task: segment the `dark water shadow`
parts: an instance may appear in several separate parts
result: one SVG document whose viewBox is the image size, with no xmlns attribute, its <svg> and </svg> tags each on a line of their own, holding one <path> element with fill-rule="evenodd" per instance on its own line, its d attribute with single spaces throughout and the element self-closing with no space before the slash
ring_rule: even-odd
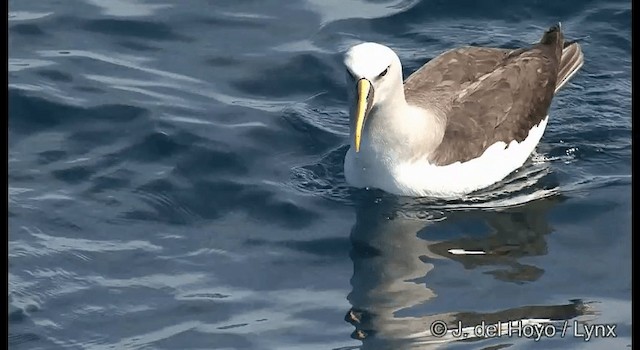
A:
<svg viewBox="0 0 640 350">
<path fill-rule="evenodd" d="M 347 298 L 352 306 L 344 318 L 356 328 L 351 337 L 362 341 L 362 349 L 434 349 L 453 342 L 478 342 L 491 341 L 489 348 L 500 348 L 514 343 L 515 339 L 508 337 L 484 340 L 474 334 L 474 327 L 484 322 L 488 325 L 503 321 L 501 332 L 506 332 L 506 323 L 547 327 L 558 332 L 561 323 L 590 313 L 589 308 L 580 300 L 571 300 L 558 304 L 545 305 L 521 304 L 526 298 L 510 298 L 509 303 L 519 303 L 514 307 L 504 308 L 486 305 L 478 298 L 478 306 L 470 310 L 453 304 L 446 294 L 439 296 L 437 291 L 456 291 L 473 302 L 475 281 L 462 281 L 459 286 L 434 284 L 434 275 L 440 266 L 461 281 L 478 275 L 465 272 L 478 269 L 496 279 L 490 288 L 496 288 L 504 284 L 526 284 L 538 280 L 546 271 L 524 258 L 547 255 L 546 236 L 554 231 L 546 219 L 550 210 L 564 199 L 561 195 L 547 196 L 521 205 L 491 209 L 487 203 L 477 209 L 468 205 L 458 208 L 448 207 L 444 209 L 436 204 L 422 204 L 416 199 L 387 197 L 383 199 L 371 193 L 366 193 L 357 198 L 356 221 L 350 235 L 354 272 L 351 280 L 352 290 Z M 431 327 L 437 320 L 450 331 L 443 335 L 433 334 Z M 462 327 L 465 334 L 459 335 L 451 331 Z"/>
</svg>

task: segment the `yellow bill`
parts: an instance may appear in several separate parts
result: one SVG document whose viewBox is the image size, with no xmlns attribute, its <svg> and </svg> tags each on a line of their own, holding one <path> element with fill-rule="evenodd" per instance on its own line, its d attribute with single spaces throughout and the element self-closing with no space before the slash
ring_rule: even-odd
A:
<svg viewBox="0 0 640 350">
<path fill-rule="evenodd" d="M 359 152 L 360 148 L 361 138 L 365 120 L 369 111 L 372 101 L 369 100 L 373 98 L 373 96 L 369 96 L 372 88 L 371 83 L 366 79 L 360 79 L 357 83 L 357 95 L 355 121 L 355 151 Z"/>
</svg>

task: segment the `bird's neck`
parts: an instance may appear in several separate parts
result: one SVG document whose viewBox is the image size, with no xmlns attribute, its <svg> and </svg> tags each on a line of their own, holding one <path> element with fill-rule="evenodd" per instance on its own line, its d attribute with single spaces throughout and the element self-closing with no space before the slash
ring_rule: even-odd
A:
<svg viewBox="0 0 640 350">
<path fill-rule="evenodd" d="M 436 113 L 408 104 L 402 92 L 376 105 L 369 118 L 366 137 L 369 137 L 372 148 L 383 150 L 390 152 L 389 156 L 406 158 L 416 154 L 427 155 L 437 148 L 441 141 L 444 134 L 444 122 Z"/>
</svg>

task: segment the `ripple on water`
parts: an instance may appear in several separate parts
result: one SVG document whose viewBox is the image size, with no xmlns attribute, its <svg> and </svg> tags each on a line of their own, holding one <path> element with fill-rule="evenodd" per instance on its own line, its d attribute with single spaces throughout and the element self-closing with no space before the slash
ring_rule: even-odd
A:
<svg viewBox="0 0 640 350">
<path fill-rule="evenodd" d="M 327 153 L 316 163 L 296 167 L 292 168 L 289 185 L 305 193 L 313 195 L 318 195 L 324 198 L 343 203 L 351 203 L 350 195 L 354 192 L 346 183 L 344 179 L 343 166 L 344 157 L 349 146 L 342 146 Z"/>
<path fill-rule="evenodd" d="M 53 69 L 41 69 L 36 72 L 37 74 L 50 80 L 54 82 L 60 82 L 65 83 L 74 81 L 71 75 L 62 71 Z"/>
<path fill-rule="evenodd" d="M 44 36 L 45 32 L 38 25 L 34 24 L 24 24 L 16 24 L 9 27 L 9 33 L 20 35 L 32 37 L 37 37 Z"/>
<path fill-rule="evenodd" d="M 341 84 L 335 78 L 344 76 L 336 73 L 335 64 L 331 65 L 327 62 L 338 62 L 338 58 L 327 55 L 319 58 L 317 53 L 296 54 L 283 63 L 277 63 L 273 65 L 263 65 L 262 70 L 257 72 L 251 77 L 236 81 L 233 85 L 241 91 L 258 96 L 264 96 L 276 98 L 291 96 L 291 86 L 296 86 L 296 94 L 310 95 L 317 94 L 321 88 L 336 99 L 342 99 Z M 273 81 L 280 82 L 274 85 Z"/>
<path fill-rule="evenodd" d="M 53 62 L 45 60 L 37 59 L 28 59 L 10 58 L 8 64 L 8 71 L 11 75 L 11 73 L 19 72 L 23 70 L 42 67 L 50 66 L 54 64 Z M 32 89 L 36 88 L 30 87 Z"/>
<path fill-rule="evenodd" d="M 129 186 L 135 174 L 134 172 L 126 169 L 117 169 L 104 175 L 97 176 L 92 178 L 91 185 L 88 189 L 89 194 L 98 194 L 104 191 L 117 191 L 125 188 Z"/>
<path fill-rule="evenodd" d="M 165 159 L 170 158 L 174 155 L 184 153 L 188 148 L 188 146 L 180 142 L 174 137 L 164 132 L 157 131 L 153 131 L 144 136 L 133 144 L 122 149 L 119 153 L 121 157 L 140 162 L 150 162 L 148 163 L 160 162 Z"/>
<path fill-rule="evenodd" d="M 241 152 L 238 150 L 230 151 L 223 145 L 216 145 L 210 142 L 208 146 L 193 145 L 187 154 L 182 155 L 177 162 L 173 171 L 174 174 L 187 179 L 205 178 L 227 176 L 241 176 L 247 174 L 251 163 L 242 155 L 250 152 Z"/>
<path fill-rule="evenodd" d="M 345 128 L 341 124 L 328 126 L 328 119 L 323 113 L 299 106 L 291 106 L 283 110 L 281 115 L 270 127 L 256 127 L 243 130 L 242 135 L 254 145 L 260 145 L 259 152 L 264 152 L 266 147 L 273 154 L 289 155 L 294 154 L 307 156 L 321 154 L 341 144 L 344 138 L 336 132 Z"/>
<path fill-rule="evenodd" d="M 45 12 L 23 11 L 10 11 L 9 14 L 8 19 L 10 23 L 22 21 L 28 21 L 40 19 L 45 18 L 53 14 L 53 12 Z"/>
<path fill-rule="evenodd" d="M 139 240 L 132 240 L 128 241 L 118 240 L 95 240 L 80 238 L 72 238 L 61 236 L 53 236 L 48 234 L 37 228 L 29 227 L 21 227 L 24 233 L 19 237 L 15 237 L 12 243 L 9 255 L 11 257 L 36 256 L 42 256 L 70 252 L 102 252 L 136 250 L 141 251 L 156 252 L 162 250 L 162 247 L 153 244 L 147 241 Z M 24 244 L 27 240 L 28 237 L 30 244 Z"/>
<path fill-rule="evenodd" d="M 148 21 L 137 19 L 96 19 L 92 20 L 87 20 L 82 26 L 85 30 L 96 33 L 119 37 L 131 37 L 146 40 L 158 40 L 162 41 L 171 40 L 178 40 L 185 41 L 190 39 L 183 35 L 176 33 L 172 27 L 162 22 Z"/>
<path fill-rule="evenodd" d="M 141 201 L 141 205 L 136 206 L 135 209 L 128 210 L 122 214 L 123 218 L 139 221 L 156 221 L 180 225 L 184 225 L 192 222 L 200 218 L 180 202 L 178 195 L 180 190 L 172 181 L 164 178 L 153 180 L 137 188 L 134 193 Z"/>
<path fill-rule="evenodd" d="M 9 89 L 9 123 L 13 131 L 25 133 L 32 133 L 64 125 L 77 124 L 91 125 L 96 122 L 109 123 L 127 123 L 141 118 L 147 114 L 145 109 L 128 105 L 103 105 L 87 108 L 77 107 L 64 103 L 54 102 L 41 97 L 31 96 L 21 91 L 14 89 Z M 106 126 L 103 130 L 110 130 Z"/>
</svg>

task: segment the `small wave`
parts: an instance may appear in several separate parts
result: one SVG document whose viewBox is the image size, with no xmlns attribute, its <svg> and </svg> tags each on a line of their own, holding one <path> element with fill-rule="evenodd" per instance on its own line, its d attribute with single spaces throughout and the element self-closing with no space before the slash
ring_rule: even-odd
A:
<svg viewBox="0 0 640 350">
<path fill-rule="evenodd" d="M 351 202 L 350 196 L 353 191 L 346 183 L 344 179 L 343 168 L 343 160 L 347 149 L 346 145 L 332 150 L 325 154 L 317 163 L 294 167 L 291 172 L 289 183 L 290 186 L 307 194 L 318 195 L 326 199 L 348 204 Z"/>
<path fill-rule="evenodd" d="M 9 257 L 32 256 L 41 256 L 69 252 L 80 252 L 102 252 L 115 251 L 136 250 L 154 252 L 162 250 L 162 247 L 153 244 L 147 241 L 137 240 L 128 241 L 112 240 L 95 240 L 80 238 L 74 238 L 50 235 L 37 228 L 29 227 L 23 227 L 21 228 L 38 241 L 27 244 L 23 244 L 23 240 L 14 239 L 9 246 Z"/>
<path fill-rule="evenodd" d="M 18 21 L 27 21 L 45 18 L 55 13 L 52 12 L 42 12 L 22 11 L 10 11 L 8 17 L 9 22 Z"/>
<path fill-rule="evenodd" d="M 127 17 L 136 17 L 153 16 L 160 10 L 171 8 L 173 5 L 165 4 L 153 4 L 155 5 L 141 3 L 118 0 L 112 0 L 107 2 L 98 0 L 86 0 L 91 4 L 101 8 L 103 14 L 108 16 Z"/>
<path fill-rule="evenodd" d="M 45 60 L 37 59 L 30 59 L 10 58 L 8 62 L 8 72 L 19 72 L 23 70 L 28 69 L 40 68 L 56 64 L 54 62 Z"/>
</svg>

